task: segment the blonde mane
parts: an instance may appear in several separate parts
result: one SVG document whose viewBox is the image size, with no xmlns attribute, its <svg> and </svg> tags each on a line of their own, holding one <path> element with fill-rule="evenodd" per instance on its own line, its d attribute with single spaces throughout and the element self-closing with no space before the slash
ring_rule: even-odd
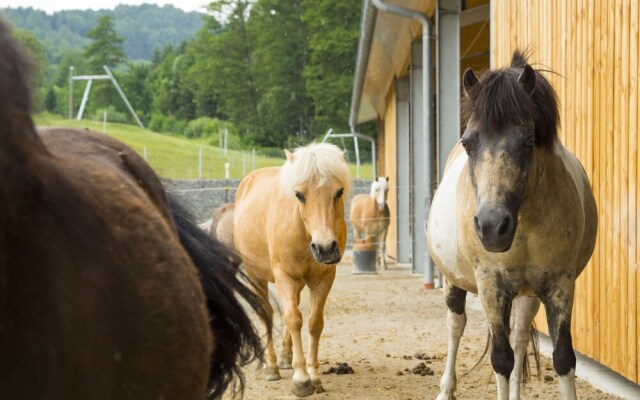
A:
<svg viewBox="0 0 640 400">
<path fill-rule="evenodd" d="M 344 198 L 347 198 L 350 188 L 350 174 L 347 163 L 345 161 L 343 151 L 333 144 L 325 143 L 313 143 L 306 146 L 297 148 L 282 167 L 279 175 L 281 188 L 284 192 L 293 195 L 295 188 L 302 183 L 315 181 L 319 187 L 325 184 L 327 179 L 333 178 L 341 182 L 344 188 Z"/>
</svg>

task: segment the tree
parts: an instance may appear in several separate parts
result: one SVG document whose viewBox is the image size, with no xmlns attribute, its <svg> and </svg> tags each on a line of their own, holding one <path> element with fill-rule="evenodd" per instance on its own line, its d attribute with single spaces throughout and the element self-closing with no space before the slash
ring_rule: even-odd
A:
<svg viewBox="0 0 640 400">
<path fill-rule="evenodd" d="M 118 36 L 111 16 L 106 15 L 99 17 L 97 25 L 87 33 L 86 35 L 92 42 L 85 48 L 84 53 L 88 60 L 88 66 L 97 72 L 102 70 L 103 65 L 113 68 L 126 61 L 126 56 L 122 48 L 122 44 L 124 43 L 124 39 Z"/>
<path fill-rule="evenodd" d="M 84 54 L 87 59 L 86 67 L 89 69 L 88 74 L 100 74 L 104 73 L 103 66 L 106 65 L 113 71 L 116 67 L 126 61 L 126 56 L 122 48 L 124 39 L 117 35 L 112 18 L 107 15 L 99 17 L 97 24 L 94 28 L 87 32 L 86 36 L 91 40 L 90 44 L 85 47 Z M 95 111 L 98 108 L 103 107 L 114 106 L 121 111 L 126 111 L 125 107 L 119 99 L 119 96 L 111 82 L 102 80 L 95 82 L 92 100 L 88 108 Z"/>
<path fill-rule="evenodd" d="M 151 113 L 151 107 L 153 100 L 153 96 L 148 83 L 151 73 L 151 67 L 149 63 L 139 62 L 141 63 L 131 63 L 128 65 L 127 72 L 122 78 L 120 83 L 130 102 L 141 120 L 145 123 L 149 121 Z"/>
<path fill-rule="evenodd" d="M 258 96 L 253 69 L 252 47 L 247 29 L 247 21 L 251 4 L 250 0 L 216 0 L 209 5 L 210 17 L 216 20 L 208 25 L 220 24 L 222 30 L 210 40 L 210 56 L 215 61 L 208 66 L 217 86 L 220 99 L 220 111 L 230 119 L 240 129 L 240 133 L 248 140 L 254 140 L 262 126 L 258 111 Z"/>
<path fill-rule="evenodd" d="M 47 91 L 44 108 L 45 107 L 46 111 L 51 112 L 56 112 L 57 105 L 56 94 L 54 88 L 50 87 Z"/>
<path fill-rule="evenodd" d="M 312 129 L 315 135 L 320 135 L 330 128 L 339 131 L 347 131 L 355 62 L 359 33 L 361 6 L 361 0 L 303 0 L 304 9 L 303 20 L 308 33 L 310 58 L 304 72 L 306 80 L 306 86 L 309 96 L 313 99 L 314 115 Z"/>
<path fill-rule="evenodd" d="M 46 86 L 48 65 L 44 48 L 40 42 L 34 34 L 30 32 L 22 30 L 14 30 L 13 35 L 17 40 L 25 49 L 35 64 L 37 73 L 34 77 L 32 82 L 34 94 L 34 108 L 38 111 L 42 109 L 44 105 L 44 101 L 46 94 Z"/>
<path fill-rule="evenodd" d="M 284 2 L 276 0 L 259 0 L 253 7 L 248 25 L 252 35 L 254 68 L 254 74 L 258 91 L 258 110 L 263 126 L 256 139 L 259 144 L 270 146 L 283 146 L 291 136 L 303 136 L 307 130 L 310 117 L 309 99 L 306 92 L 303 73 L 307 56 L 307 45 L 306 34 L 302 21 L 302 0 L 292 0 Z"/>
</svg>

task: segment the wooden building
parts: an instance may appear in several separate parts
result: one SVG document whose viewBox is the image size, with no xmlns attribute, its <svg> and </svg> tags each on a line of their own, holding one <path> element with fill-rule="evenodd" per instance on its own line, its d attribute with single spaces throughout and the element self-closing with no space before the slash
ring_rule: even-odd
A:
<svg viewBox="0 0 640 400">
<path fill-rule="evenodd" d="M 547 74 L 558 94 L 561 107 L 561 140 L 581 160 L 592 183 L 599 210 L 599 234 L 593 258 L 577 282 L 572 331 L 576 350 L 613 369 L 636 383 L 640 383 L 640 323 L 638 316 L 640 264 L 638 247 L 640 195 L 638 188 L 639 67 L 639 9 L 637 0 L 469 0 L 465 1 L 429 0 L 390 0 L 385 2 L 421 11 L 434 21 L 435 42 L 432 98 L 436 117 L 434 123 L 433 172 L 435 185 L 441 173 L 440 163 L 447 155 L 442 144 L 459 134 L 459 125 L 443 122 L 442 109 L 448 101 L 440 92 L 459 93 L 459 80 L 442 79 L 442 70 L 452 70 L 460 75 L 468 66 L 478 71 L 491 67 L 507 66 L 514 48 L 530 48 L 532 64 L 555 71 Z M 389 204 L 395 219 L 390 227 L 387 250 L 402 263 L 411 261 L 412 234 L 411 225 L 416 202 L 405 194 L 413 189 L 406 176 L 411 174 L 415 158 L 400 150 L 411 146 L 411 132 L 418 128 L 422 104 L 416 97 L 418 72 L 421 66 L 416 50 L 421 38 L 421 26 L 418 21 L 379 11 L 370 30 L 370 50 L 355 112 L 356 123 L 377 119 L 378 123 L 378 168 L 381 174 L 390 176 L 392 190 Z M 440 31 L 439 19 L 454 14 L 460 30 Z M 457 64 L 443 67 L 442 49 L 447 51 L 457 43 Z M 546 332 L 546 322 L 540 314 L 537 325 Z M 456 8 L 442 10 L 453 3 Z"/>
</svg>

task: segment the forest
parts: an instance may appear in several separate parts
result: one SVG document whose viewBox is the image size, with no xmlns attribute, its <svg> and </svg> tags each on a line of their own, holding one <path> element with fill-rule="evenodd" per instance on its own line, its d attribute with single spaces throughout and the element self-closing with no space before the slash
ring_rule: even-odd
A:
<svg viewBox="0 0 640 400">
<path fill-rule="evenodd" d="M 76 75 L 102 74 L 102 64 L 110 67 L 144 125 L 159 133 L 217 138 L 221 128 L 247 146 L 276 147 L 307 142 L 321 136 L 330 128 L 340 132 L 347 129 L 362 2 L 358 0 L 215 0 L 210 3 L 205 13 L 184 13 L 172 7 L 171 18 L 157 6 L 120 6 L 112 11 L 78 16 L 72 11 L 63 11 L 67 17 L 55 16 L 57 22 L 44 21 L 41 12 L 30 9 L 0 10 L 16 27 L 14 33 L 27 47 L 40 67 L 35 82 L 37 110 L 68 116 L 69 67 L 73 66 Z M 106 112 L 110 121 L 134 123 L 110 82 L 95 80 L 85 114 L 86 118 L 101 119 Z M 75 32 L 63 46 L 42 26 L 61 32 Z M 85 85 L 76 82 L 73 87 L 74 111 L 78 109 Z M 193 22 L 192 14 L 199 16 L 200 24 Z M 143 33 L 130 35 L 136 29 Z"/>
</svg>

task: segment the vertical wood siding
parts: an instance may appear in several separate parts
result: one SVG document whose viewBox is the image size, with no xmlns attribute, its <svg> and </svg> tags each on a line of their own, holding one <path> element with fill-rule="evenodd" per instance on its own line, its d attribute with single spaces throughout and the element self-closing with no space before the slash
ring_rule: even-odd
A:
<svg viewBox="0 0 640 400">
<path fill-rule="evenodd" d="M 639 9 L 637 0 L 494 0 L 492 6 L 492 35 L 491 52 L 492 68 L 508 65 L 513 50 L 517 47 L 531 49 L 534 67 L 547 68 L 555 72 L 545 74 L 556 88 L 561 106 L 561 140 L 581 161 L 591 181 L 599 212 L 599 228 L 598 239 L 592 260 L 577 281 L 572 323 L 573 341 L 576 350 L 604 364 L 635 382 L 640 383 L 638 367 L 640 352 L 640 325 L 638 319 L 640 264 L 638 247 L 640 195 L 638 185 L 639 74 Z M 546 331 L 546 319 L 540 314 L 537 319 L 539 329 Z"/>
</svg>

